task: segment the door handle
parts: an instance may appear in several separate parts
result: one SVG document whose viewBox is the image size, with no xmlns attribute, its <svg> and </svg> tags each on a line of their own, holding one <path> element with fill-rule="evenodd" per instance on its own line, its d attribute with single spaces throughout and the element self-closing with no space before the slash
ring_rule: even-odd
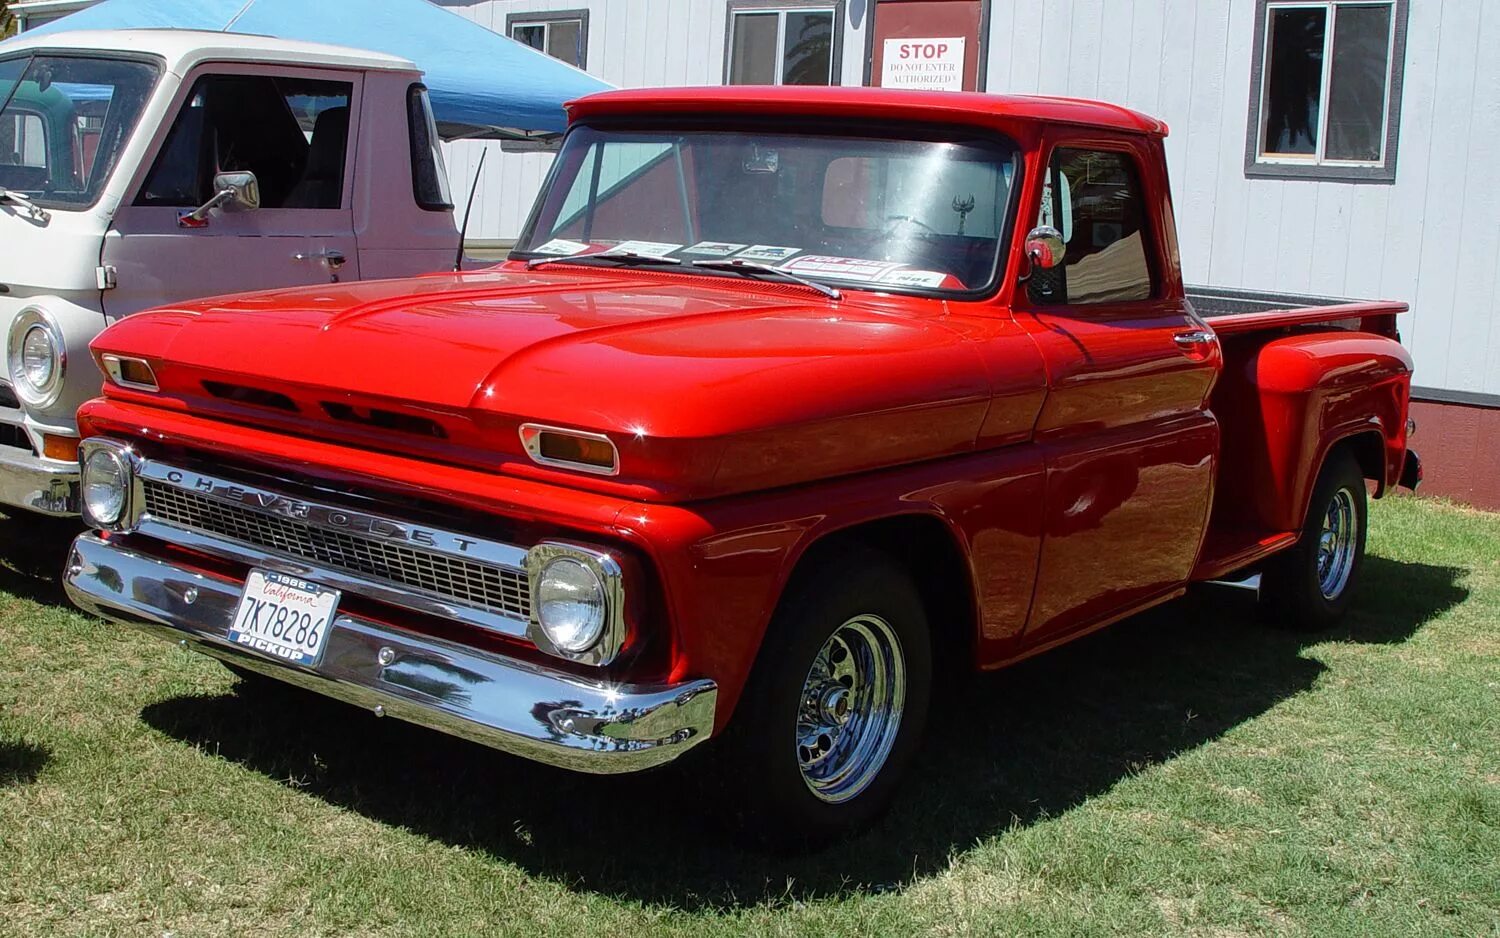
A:
<svg viewBox="0 0 1500 938">
<path fill-rule="evenodd" d="M 298 261 L 317 260 L 323 261 L 331 270 L 336 270 L 345 264 L 347 258 L 343 252 L 329 249 L 315 252 L 299 252 L 292 255 L 293 259 Z"/>
<path fill-rule="evenodd" d="M 1215 334 L 1205 330 L 1194 330 L 1176 334 L 1173 338 L 1176 345 L 1183 350 L 1201 352 L 1217 340 Z"/>
</svg>

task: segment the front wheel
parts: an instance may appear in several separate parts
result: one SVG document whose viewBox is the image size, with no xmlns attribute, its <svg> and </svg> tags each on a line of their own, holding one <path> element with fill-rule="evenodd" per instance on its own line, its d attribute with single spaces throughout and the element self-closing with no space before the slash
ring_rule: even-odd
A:
<svg viewBox="0 0 1500 938">
<path fill-rule="evenodd" d="M 879 552 L 854 548 L 834 560 L 815 561 L 797 577 L 778 608 L 726 739 L 728 776 L 743 829 L 757 840 L 779 846 L 811 846 L 865 825 L 885 807 L 920 740 L 931 688 L 931 649 L 927 619 L 920 596 L 907 571 Z"/>
<path fill-rule="evenodd" d="M 1331 453 L 1318 477 L 1298 545 L 1273 560 L 1261 574 L 1260 604 L 1270 620 L 1301 630 L 1314 631 L 1330 627 L 1347 611 L 1364 557 L 1367 521 L 1367 495 L 1364 475 L 1352 454 L 1344 448 Z"/>
</svg>

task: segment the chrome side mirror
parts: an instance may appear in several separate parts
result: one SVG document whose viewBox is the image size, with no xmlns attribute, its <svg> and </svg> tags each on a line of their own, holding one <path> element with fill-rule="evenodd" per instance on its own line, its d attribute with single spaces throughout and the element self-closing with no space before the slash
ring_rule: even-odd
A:
<svg viewBox="0 0 1500 938">
<path fill-rule="evenodd" d="M 1060 231 L 1050 226 L 1039 226 L 1029 231 L 1025 241 L 1025 253 L 1034 269 L 1050 270 L 1061 265 L 1065 256 L 1066 244 Z"/>
<path fill-rule="evenodd" d="M 251 211 L 258 209 L 261 204 L 258 181 L 254 173 L 246 171 L 216 173 L 213 182 L 215 193 L 205 204 L 191 211 L 180 213 L 178 219 L 179 228 L 202 228 L 208 226 L 208 215 L 214 209 L 222 206 Z"/>
<path fill-rule="evenodd" d="M 253 172 L 245 171 L 218 173 L 214 178 L 213 185 L 216 193 L 229 193 L 227 200 L 228 204 L 241 210 L 252 211 L 260 208 L 261 202 L 257 178 Z"/>
</svg>

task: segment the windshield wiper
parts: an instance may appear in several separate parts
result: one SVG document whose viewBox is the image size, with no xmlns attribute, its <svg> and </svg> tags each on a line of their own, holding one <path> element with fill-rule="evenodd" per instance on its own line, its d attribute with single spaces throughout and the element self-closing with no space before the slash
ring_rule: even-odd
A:
<svg viewBox="0 0 1500 938">
<path fill-rule="evenodd" d="M 606 252 L 594 254 L 571 256 L 556 256 L 534 257 L 526 260 L 526 269 L 531 270 L 540 265 L 552 263 L 594 264 L 604 263 L 608 265 L 633 266 L 663 265 L 668 266 L 682 266 L 682 261 L 672 258 L 641 254 L 634 252 Z"/>
<path fill-rule="evenodd" d="M 784 269 L 764 264 L 747 262 L 739 260 L 725 259 L 721 260 L 702 260 L 693 262 L 689 265 L 695 268 L 743 273 L 748 276 L 767 276 L 806 286 L 834 300 L 840 300 L 843 294 L 836 288 L 792 273 Z"/>
<path fill-rule="evenodd" d="M 28 198 L 16 192 L 0 187 L 0 202 L 10 202 L 25 210 L 29 215 L 46 222 L 50 217 L 49 213 L 38 206 Z"/>
</svg>

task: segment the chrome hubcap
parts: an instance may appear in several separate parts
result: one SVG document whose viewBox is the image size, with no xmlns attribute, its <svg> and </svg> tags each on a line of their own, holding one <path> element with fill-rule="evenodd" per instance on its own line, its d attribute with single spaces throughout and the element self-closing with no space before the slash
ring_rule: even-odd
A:
<svg viewBox="0 0 1500 938">
<path fill-rule="evenodd" d="M 904 657 L 899 640 L 889 624 L 878 616 L 864 615 L 848 620 L 836 630 L 819 651 L 804 681 L 796 728 L 796 753 L 803 778 L 815 797 L 835 804 L 856 797 L 876 778 L 887 759 L 900 729 L 906 682 Z"/>
<path fill-rule="evenodd" d="M 1337 598 L 1345 589 L 1353 568 L 1358 532 L 1358 520 L 1353 493 L 1347 487 L 1336 492 L 1328 505 L 1318 542 L 1317 557 L 1319 587 L 1324 598 L 1330 600 Z"/>
</svg>

